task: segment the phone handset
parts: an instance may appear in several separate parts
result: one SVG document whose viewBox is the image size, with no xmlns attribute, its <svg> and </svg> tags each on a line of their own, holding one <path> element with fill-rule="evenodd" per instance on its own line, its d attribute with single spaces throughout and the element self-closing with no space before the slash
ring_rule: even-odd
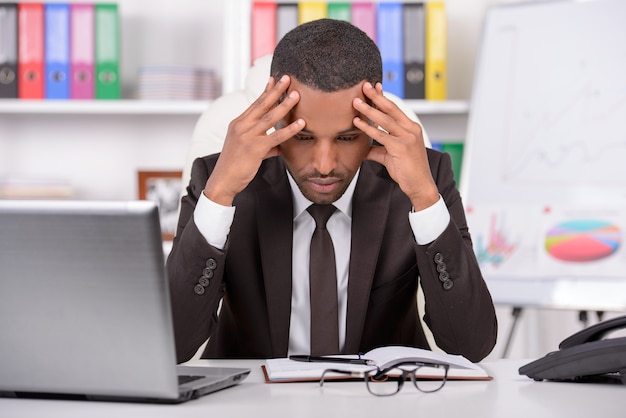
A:
<svg viewBox="0 0 626 418">
<path fill-rule="evenodd" d="M 589 342 L 601 340 L 608 333 L 621 329 L 626 328 L 626 315 L 609 320 L 607 320 L 591 326 L 578 332 L 563 340 L 559 345 L 559 349 L 569 348 L 578 345 Z"/>
</svg>

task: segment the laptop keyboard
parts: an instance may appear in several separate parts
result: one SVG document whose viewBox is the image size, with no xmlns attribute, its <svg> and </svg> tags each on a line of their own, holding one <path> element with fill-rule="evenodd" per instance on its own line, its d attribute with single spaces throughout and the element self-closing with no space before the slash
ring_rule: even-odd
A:
<svg viewBox="0 0 626 418">
<path fill-rule="evenodd" d="M 178 384 L 180 385 L 184 384 L 200 379 L 201 379 L 205 376 L 189 375 L 179 375 L 178 378 Z"/>
</svg>

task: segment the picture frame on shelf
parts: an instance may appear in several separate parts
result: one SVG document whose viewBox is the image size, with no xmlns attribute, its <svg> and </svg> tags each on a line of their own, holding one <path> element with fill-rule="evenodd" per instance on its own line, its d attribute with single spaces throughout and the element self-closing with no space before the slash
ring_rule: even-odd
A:
<svg viewBox="0 0 626 418">
<path fill-rule="evenodd" d="M 169 170 L 157 171 L 139 170 L 137 174 L 138 186 L 138 196 L 139 200 L 150 200 L 158 203 L 162 236 L 164 241 L 171 241 L 175 235 L 178 215 L 178 207 L 182 185 L 182 170 Z"/>
</svg>

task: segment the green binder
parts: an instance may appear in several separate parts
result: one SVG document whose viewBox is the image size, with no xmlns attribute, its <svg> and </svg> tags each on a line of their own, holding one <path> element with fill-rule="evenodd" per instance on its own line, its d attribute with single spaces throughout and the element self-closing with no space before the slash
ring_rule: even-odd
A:
<svg viewBox="0 0 626 418">
<path fill-rule="evenodd" d="M 109 3 L 95 3 L 95 67 L 96 71 L 95 84 L 95 99 L 121 99 L 120 62 L 119 17 L 117 4 Z"/>
<path fill-rule="evenodd" d="M 342 20 L 350 22 L 351 20 L 351 6 L 349 2 L 334 2 L 332 3 L 328 3 L 328 18 L 339 20 Z"/>
</svg>

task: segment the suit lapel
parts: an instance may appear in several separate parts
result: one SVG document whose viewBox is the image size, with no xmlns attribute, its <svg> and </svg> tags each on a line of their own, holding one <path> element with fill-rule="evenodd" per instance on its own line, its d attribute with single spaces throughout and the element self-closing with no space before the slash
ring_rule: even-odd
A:
<svg viewBox="0 0 626 418">
<path fill-rule="evenodd" d="M 347 318 L 347 326 L 344 352 L 349 353 L 354 353 L 358 352 L 368 305 L 370 292 L 389 209 L 391 194 L 394 183 L 379 177 L 380 166 L 366 161 L 362 166 L 353 199 L 352 218 L 352 235 L 349 271 Z"/>
<path fill-rule="evenodd" d="M 257 196 L 257 221 L 264 280 L 273 354 L 282 357 L 287 355 L 288 347 L 290 315 L 291 308 L 292 276 L 293 208 L 291 193 L 283 164 L 279 158 L 266 161 L 269 166 L 263 177 L 267 183 L 266 187 L 261 190 L 262 196 Z"/>
</svg>

